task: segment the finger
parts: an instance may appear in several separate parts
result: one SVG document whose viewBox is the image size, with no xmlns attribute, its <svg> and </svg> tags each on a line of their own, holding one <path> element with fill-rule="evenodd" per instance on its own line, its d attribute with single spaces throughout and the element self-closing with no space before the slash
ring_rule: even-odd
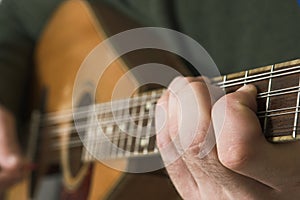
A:
<svg viewBox="0 0 300 200">
<path fill-rule="evenodd" d="M 212 192 L 221 191 L 220 187 L 213 181 L 197 166 L 190 163 L 186 164 L 185 158 L 189 158 L 184 151 L 188 148 L 194 149 L 192 145 L 197 145 L 205 139 L 201 138 L 207 134 L 202 132 L 202 131 L 206 132 L 210 122 L 210 109 L 211 107 L 210 98 L 208 94 L 208 89 L 206 83 L 205 83 L 199 79 L 195 81 L 190 80 L 188 84 L 183 85 L 179 88 L 173 88 L 176 92 L 175 94 L 170 92 L 169 94 L 168 109 L 168 130 L 170 137 L 174 145 L 173 149 L 175 149 L 180 155 L 183 154 L 183 157 L 178 160 L 171 165 L 170 164 L 169 171 L 179 172 L 177 166 L 184 165 L 190 175 L 196 182 L 200 192 L 201 198 L 205 198 L 205 194 L 215 194 Z M 173 179 L 174 183 L 182 181 L 182 176 Z M 203 107 L 200 112 L 199 107 Z M 196 126 L 201 121 L 200 126 Z M 165 157 L 171 157 L 169 154 Z M 192 177 L 190 171 L 193 171 Z M 199 133 L 197 136 L 194 134 Z"/>
<path fill-rule="evenodd" d="M 210 125 L 210 120 L 211 106 L 208 88 L 200 82 L 192 82 L 181 91 L 177 91 L 177 95 L 181 101 L 182 107 L 182 112 L 188 110 L 188 113 L 195 111 L 200 113 L 198 118 L 195 119 L 202 123 L 197 123 L 192 120 L 194 117 L 190 117 L 187 115 L 182 115 L 183 120 L 181 130 L 182 131 L 180 141 L 183 144 L 182 139 L 192 140 L 191 144 L 186 151 L 184 155 L 186 164 L 189 170 L 198 183 L 204 180 L 217 187 L 214 183 L 233 193 L 243 192 L 242 194 L 253 192 L 253 189 L 266 192 L 269 188 L 264 185 L 260 184 L 253 180 L 235 173 L 225 168 L 219 161 L 216 151 L 213 130 Z M 207 152 L 206 156 L 202 158 L 198 155 L 202 152 Z M 194 99 L 195 102 L 191 103 L 190 99 Z M 199 110 L 197 107 L 193 107 L 193 105 L 199 106 Z M 197 124 L 196 128 L 192 124 Z M 173 111 L 172 107 L 168 107 Z M 193 135 L 189 133 L 197 133 Z M 206 175 L 202 175 L 204 171 Z M 209 148 L 210 149 L 204 149 L 202 148 Z M 203 138 L 209 138 L 206 140 Z"/>
<path fill-rule="evenodd" d="M 204 142 L 204 140 L 209 140 L 213 143 L 206 147 L 211 150 L 215 143 L 215 141 L 210 139 L 214 137 L 213 132 L 208 136 L 207 132 L 209 131 L 211 124 L 211 111 L 212 101 L 210 93 L 212 93 L 214 88 L 209 88 L 210 86 L 200 80 L 195 82 L 191 82 L 182 89 L 177 91 L 176 95 L 170 95 L 170 100 L 169 109 L 173 111 L 169 114 L 170 121 L 178 121 L 179 127 L 173 128 L 179 130 L 180 142 L 183 148 L 186 149 L 193 145 L 193 143 L 197 145 Z M 178 119 L 174 118 L 175 115 Z M 209 143 L 205 143 L 206 146 Z M 179 106 L 174 106 L 177 104 Z M 172 132 L 175 133 L 175 131 Z"/>
<path fill-rule="evenodd" d="M 172 93 L 176 93 L 178 91 L 182 89 L 188 84 L 192 82 L 198 81 L 207 82 L 205 83 L 210 83 L 210 80 L 208 78 L 200 76 L 196 77 L 188 77 L 178 76 L 169 84 L 168 88 Z"/>
<path fill-rule="evenodd" d="M 155 116 L 155 121 L 157 133 L 157 144 L 169 175 L 178 191 L 183 198 L 187 198 L 191 196 L 190 190 L 196 191 L 198 190 L 198 186 L 185 164 L 177 150 L 169 134 L 169 124 L 167 112 L 168 112 L 168 102 L 169 94 L 167 91 L 160 99 L 157 104 Z M 194 199 L 200 199 L 196 195 Z M 194 195 L 198 194 L 195 191 Z"/>
<path fill-rule="evenodd" d="M 189 118 L 194 119 L 195 125 L 197 121 L 197 115 L 196 117 L 195 114 L 199 114 L 196 112 L 190 112 L 190 110 L 189 110 L 184 113 L 182 113 L 182 111 L 187 109 L 182 109 L 182 106 L 189 105 L 188 108 L 194 109 L 198 106 L 195 103 L 194 98 L 195 100 L 193 88 L 189 87 L 188 86 L 188 90 L 186 89 L 189 84 L 194 83 L 198 83 L 204 85 L 202 86 L 206 86 L 205 81 L 204 83 L 205 79 L 208 83 L 208 79 L 203 77 L 176 77 L 171 83 L 168 88 L 169 94 L 169 110 L 173 111 L 172 112 L 168 112 L 168 119 L 172 122 L 169 127 L 169 132 L 176 145 L 178 150 L 181 149 L 182 152 L 184 148 L 183 146 L 182 148 L 182 144 L 178 143 L 179 139 L 175 140 L 175 138 L 178 138 L 178 133 L 179 133 L 182 116 L 183 115 L 190 115 Z M 180 96 L 177 94 L 181 92 L 179 91 L 186 91 L 187 96 L 184 94 Z M 191 143 L 186 142 L 185 147 Z M 186 101 L 187 98 L 189 102 Z"/>
<path fill-rule="evenodd" d="M 215 131 L 218 136 L 217 142 L 219 158 L 223 165 L 232 170 L 238 173 L 257 180 L 273 188 L 278 188 L 278 185 L 283 182 L 287 182 L 288 180 L 283 181 L 282 178 L 278 178 L 279 173 L 283 177 L 295 177 L 296 171 L 300 166 L 299 159 L 296 154 L 291 154 L 291 151 L 298 152 L 300 151 L 299 145 L 275 145 L 268 143 L 262 133 L 259 121 L 255 113 L 256 109 L 256 87 L 248 85 L 243 87 L 236 92 L 228 95 L 216 103 L 213 110 L 213 122 Z M 226 108 L 226 114 L 219 113 L 219 110 L 225 106 Z"/>
</svg>

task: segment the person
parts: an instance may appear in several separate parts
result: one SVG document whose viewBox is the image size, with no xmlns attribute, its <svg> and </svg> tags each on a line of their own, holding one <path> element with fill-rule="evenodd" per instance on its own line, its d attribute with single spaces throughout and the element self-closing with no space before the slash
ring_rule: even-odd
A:
<svg viewBox="0 0 300 200">
<path fill-rule="evenodd" d="M 205 106 L 207 91 L 202 85 L 202 79 L 187 78 L 186 84 L 173 88 L 180 94 L 184 92 L 186 88 L 192 88 L 188 92 L 197 93 L 197 101 L 207 116 L 203 124 L 198 130 L 204 130 L 197 134 L 200 143 L 205 132 L 207 121 L 211 119 L 214 123 L 214 128 L 224 140 L 217 140 L 217 145 L 208 156 L 200 159 L 196 156 L 197 149 L 190 148 L 183 156 L 167 167 L 169 174 L 182 197 L 188 199 L 250 199 L 283 198 L 296 199 L 299 194 L 299 172 L 298 143 L 278 147 L 270 144 L 261 136 L 256 119 L 253 114 L 255 110 L 255 89 L 250 86 L 246 86 L 234 93 L 226 96 L 229 102 L 226 106 L 227 111 L 237 111 L 239 115 L 226 112 L 226 117 L 217 115 L 219 102 L 223 102 L 223 97 L 211 108 Z M 187 2 L 182 0 L 149 1 L 131 0 L 124 1 L 118 0 L 111 1 L 103 0 L 103 2 L 146 26 L 156 26 L 170 28 L 184 33 L 190 36 L 200 43 L 210 54 L 223 74 L 247 69 L 297 58 L 299 54 L 299 22 L 300 16 L 299 7 L 296 1 L 241 1 L 231 0 L 224 2 L 215 0 L 207 1 L 192 0 Z M 25 103 L 22 99 L 26 96 L 32 68 L 32 57 L 34 49 L 45 25 L 62 1 L 58 0 L 49 1 L 27 0 L 29 1 L 2 0 L 0 7 L 0 100 L 1 104 L 0 111 L 0 190 L 3 190 L 21 178 L 28 167 L 27 161 L 23 159 L 16 141 L 16 124 L 22 120 L 22 113 Z M 169 125 L 176 125 L 176 115 L 165 120 L 167 126 L 163 127 L 158 134 L 158 148 L 163 148 L 165 142 L 169 142 L 171 132 L 176 132 L 176 128 L 170 128 Z M 169 117 L 179 105 L 170 104 L 171 95 L 167 91 L 158 103 Z M 223 129 L 217 122 L 219 117 L 226 118 Z M 169 154 L 162 153 L 163 160 L 167 162 Z M 255 152 L 259 152 L 257 157 L 252 156 Z M 233 126 L 233 124 L 242 124 L 245 126 Z M 274 155 L 280 155 L 280 160 Z M 213 115 L 209 116 L 212 108 Z M 158 118 L 162 118 L 158 112 Z"/>
</svg>

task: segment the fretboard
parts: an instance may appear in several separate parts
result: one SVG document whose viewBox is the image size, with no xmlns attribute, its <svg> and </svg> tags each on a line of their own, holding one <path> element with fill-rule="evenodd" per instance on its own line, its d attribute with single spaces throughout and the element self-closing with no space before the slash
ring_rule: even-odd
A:
<svg viewBox="0 0 300 200">
<path fill-rule="evenodd" d="M 258 90 L 257 100 L 258 108 L 257 115 L 261 123 L 262 131 L 267 139 L 273 142 L 278 142 L 289 141 L 299 139 L 300 135 L 298 134 L 300 130 L 299 123 L 299 110 L 300 102 L 299 104 L 300 94 L 300 78 L 299 74 L 300 70 L 300 59 L 292 61 L 273 65 L 260 68 L 215 78 L 215 80 L 219 86 L 225 89 L 226 93 L 229 93 L 234 91 L 245 84 L 254 84 Z"/>
<path fill-rule="evenodd" d="M 97 119 L 92 119 L 91 124 L 97 124 L 97 120 L 102 128 L 97 130 L 92 125 L 85 137 L 90 151 L 83 156 L 83 161 L 91 161 L 95 158 L 90 154 L 97 155 L 97 158 L 106 159 L 112 159 L 153 154 L 158 153 L 156 144 L 154 118 L 155 104 L 161 95 L 163 90 L 161 89 L 143 93 L 131 99 L 116 101 L 97 105 L 97 110 L 99 114 Z M 258 101 L 258 108 L 257 115 L 261 124 L 262 131 L 267 139 L 273 142 L 292 141 L 300 138 L 300 129 L 299 124 L 300 118 L 299 114 L 300 110 L 300 59 L 293 61 L 277 64 L 237 73 L 214 78 L 213 83 L 221 87 L 228 93 L 235 91 L 240 87 L 246 84 L 254 84 L 258 90 L 257 103 Z"/>
</svg>

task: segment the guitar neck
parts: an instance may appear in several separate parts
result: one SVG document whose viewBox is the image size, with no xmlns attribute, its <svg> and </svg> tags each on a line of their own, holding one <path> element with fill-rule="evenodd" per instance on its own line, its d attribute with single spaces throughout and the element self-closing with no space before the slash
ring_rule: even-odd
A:
<svg viewBox="0 0 300 200">
<path fill-rule="evenodd" d="M 289 141 L 299 139 L 299 110 L 300 89 L 299 91 L 300 83 L 299 75 L 300 69 L 300 59 L 292 61 L 273 65 L 260 68 L 215 78 L 215 80 L 220 87 L 225 89 L 226 93 L 229 93 L 234 91 L 245 84 L 254 84 L 258 90 L 257 101 L 258 108 L 257 115 L 261 124 L 262 131 L 267 139 L 273 142 L 278 142 Z"/>
<path fill-rule="evenodd" d="M 97 105 L 95 110 L 99 113 L 97 119 L 92 119 L 91 124 L 97 124 L 97 120 L 102 128 L 95 130 L 91 130 L 87 135 L 88 138 L 86 143 L 89 147 L 89 152 L 83 156 L 83 160 L 90 161 L 94 159 L 90 154 L 97 155 L 97 159 L 112 159 L 128 157 L 142 156 L 159 153 L 156 144 L 154 120 L 155 105 L 164 90 L 162 89 L 143 93 L 130 99 L 121 100 Z M 299 76 L 300 68 L 300 59 L 292 61 L 268 66 L 214 78 L 212 79 L 213 83 L 224 89 L 228 93 L 232 92 L 246 84 L 254 84 L 258 90 L 257 100 L 258 104 L 258 108 L 257 115 L 261 124 L 262 131 L 267 139 L 273 142 L 278 142 L 295 140 L 300 138 L 299 129 L 298 127 L 300 119 L 299 113 L 300 109 L 300 80 Z"/>
</svg>

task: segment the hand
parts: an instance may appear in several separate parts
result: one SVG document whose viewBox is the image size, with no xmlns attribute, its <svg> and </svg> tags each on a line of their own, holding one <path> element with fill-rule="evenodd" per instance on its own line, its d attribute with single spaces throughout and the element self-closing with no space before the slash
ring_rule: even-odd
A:
<svg viewBox="0 0 300 200">
<path fill-rule="evenodd" d="M 185 199 L 202 199 L 206 200 L 215 199 L 244 200 L 255 199 L 300 199 L 300 142 L 281 144 L 272 144 L 266 141 L 255 113 L 256 109 L 256 88 L 251 85 L 244 86 L 235 92 L 212 100 L 209 96 L 209 90 L 218 93 L 217 89 L 210 85 L 207 86 L 202 78 L 176 78 L 170 85 L 168 90 L 158 101 L 156 112 L 157 143 L 171 179 L 181 196 Z M 198 122 L 196 126 L 192 124 L 193 118 L 184 116 L 185 110 L 200 112 L 197 117 Z M 212 149 L 209 143 L 216 144 Z M 203 156 L 204 151 L 207 155 Z"/>
<path fill-rule="evenodd" d="M 4 108 L 0 106 L 0 192 L 4 191 L 7 188 L 23 178 L 24 174 L 24 160 L 21 155 L 19 147 L 17 141 L 16 133 L 15 120 L 12 114 Z"/>
</svg>

